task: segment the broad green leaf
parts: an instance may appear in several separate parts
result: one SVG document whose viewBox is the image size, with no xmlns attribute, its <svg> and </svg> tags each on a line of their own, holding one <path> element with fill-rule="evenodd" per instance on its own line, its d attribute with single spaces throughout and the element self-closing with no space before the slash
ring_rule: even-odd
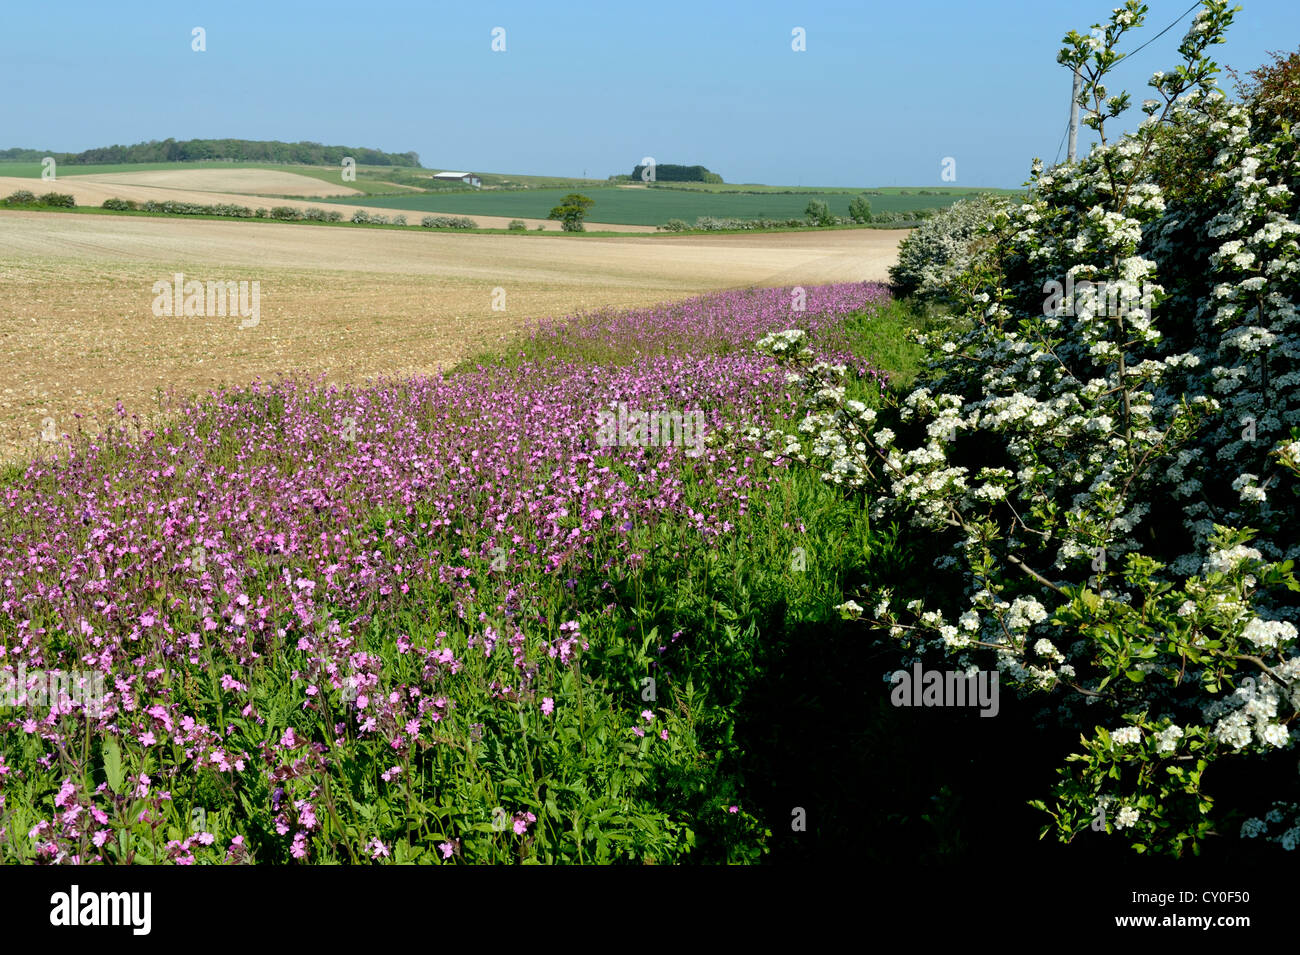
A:
<svg viewBox="0 0 1300 955">
<path fill-rule="evenodd" d="M 116 793 L 121 793 L 124 778 L 121 751 L 115 739 L 106 738 L 103 748 L 103 756 L 106 778 L 111 790 Z"/>
</svg>

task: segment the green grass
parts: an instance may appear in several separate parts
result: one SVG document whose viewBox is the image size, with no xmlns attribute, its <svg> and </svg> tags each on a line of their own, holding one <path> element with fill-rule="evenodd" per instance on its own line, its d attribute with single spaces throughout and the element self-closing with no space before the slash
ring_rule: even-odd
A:
<svg viewBox="0 0 1300 955">
<path fill-rule="evenodd" d="M 878 367 L 889 372 L 891 390 L 900 394 L 909 390 L 924 368 L 927 358 L 925 349 L 910 338 L 913 332 L 933 331 L 940 323 L 951 327 L 956 320 L 936 310 L 923 312 L 910 302 L 892 299 L 888 304 L 873 311 L 849 317 L 842 325 L 846 338 L 846 348 L 858 354 L 869 356 Z"/>
</svg>

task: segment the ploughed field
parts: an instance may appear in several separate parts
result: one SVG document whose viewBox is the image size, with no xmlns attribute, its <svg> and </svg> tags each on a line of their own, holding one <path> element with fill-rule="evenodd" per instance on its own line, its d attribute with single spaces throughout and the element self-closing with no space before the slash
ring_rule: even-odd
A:
<svg viewBox="0 0 1300 955">
<path fill-rule="evenodd" d="M 0 458 L 19 458 L 53 445 L 44 436 L 99 430 L 116 405 L 147 422 L 160 411 L 159 391 L 185 395 L 296 371 L 351 384 L 376 375 L 431 373 L 498 344 L 533 319 L 606 307 L 649 304 L 718 289 L 886 279 L 903 231 L 868 230 L 711 236 L 599 237 L 457 235 L 290 224 L 0 211 Z M 172 284 L 178 272 L 186 281 L 259 283 L 259 312 L 255 326 L 237 315 L 213 315 L 155 314 L 155 283 Z"/>
</svg>

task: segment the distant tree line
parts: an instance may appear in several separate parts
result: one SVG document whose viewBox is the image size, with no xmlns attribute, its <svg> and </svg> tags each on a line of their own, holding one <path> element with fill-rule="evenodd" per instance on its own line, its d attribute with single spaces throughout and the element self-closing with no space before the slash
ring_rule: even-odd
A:
<svg viewBox="0 0 1300 955">
<path fill-rule="evenodd" d="M 655 164 L 654 169 L 654 178 L 656 182 L 688 182 L 723 183 L 722 177 L 701 165 L 688 166 L 673 164 Z M 629 178 L 633 181 L 641 181 L 642 173 L 646 166 L 638 163 Z"/>
<path fill-rule="evenodd" d="M 18 147 L 0 150 L 0 161 L 26 161 L 39 162 L 46 156 L 53 155 L 48 151 L 43 151 Z"/>
<path fill-rule="evenodd" d="M 21 148 L 13 148 L 0 151 L 0 160 L 40 161 L 46 155 L 53 156 L 59 164 L 97 164 L 142 163 L 211 160 L 324 165 L 339 165 L 344 157 L 352 157 L 358 165 L 376 165 L 420 167 L 419 155 L 415 152 L 393 153 L 362 147 L 328 146 L 313 142 L 254 141 L 238 139 L 199 139 L 178 141 L 170 138 L 163 141 L 150 141 L 129 146 L 117 145 L 92 149 L 77 153 L 44 152 Z"/>
</svg>

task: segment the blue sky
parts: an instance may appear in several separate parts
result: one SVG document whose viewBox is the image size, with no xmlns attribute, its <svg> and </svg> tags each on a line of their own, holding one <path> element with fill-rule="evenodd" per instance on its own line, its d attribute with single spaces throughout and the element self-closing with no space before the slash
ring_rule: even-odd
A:
<svg viewBox="0 0 1300 955">
<path fill-rule="evenodd" d="M 1032 156 L 1054 159 L 1068 112 L 1070 74 L 1054 61 L 1062 35 L 1106 18 L 1117 0 L 863 0 L 841 3 L 798 2 L 498 3 L 387 2 L 382 4 L 253 2 L 7 3 L 0 30 L 0 62 L 7 93 L 0 101 L 0 145 L 67 151 L 152 139 L 237 137 L 416 150 L 426 166 L 488 172 L 595 176 L 627 172 L 646 155 L 659 161 L 706 165 L 731 182 L 855 186 L 939 184 L 943 157 L 956 159 L 957 186 L 1016 186 L 1026 178 Z M 1300 4 L 1293 0 L 1245 0 L 1226 44 L 1217 48 L 1217 61 L 1246 70 L 1300 40 Z M 1128 89 L 1140 103 L 1151 71 L 1170 68 L 1190 17 L 1117 70 L 1111 90 Z M 1146 28 L 1130 35 L 1132 50 L 1186 10 L 1191 0 L 1151 0 Z M 207 52 L 191 51 L 191 28 L 206 29 Z M 806 52 L 791 50 L 792 28 L 806 30 Z M 491 30 L 505 28 L 506 52 L 493 52 Z"/>
</svg>

